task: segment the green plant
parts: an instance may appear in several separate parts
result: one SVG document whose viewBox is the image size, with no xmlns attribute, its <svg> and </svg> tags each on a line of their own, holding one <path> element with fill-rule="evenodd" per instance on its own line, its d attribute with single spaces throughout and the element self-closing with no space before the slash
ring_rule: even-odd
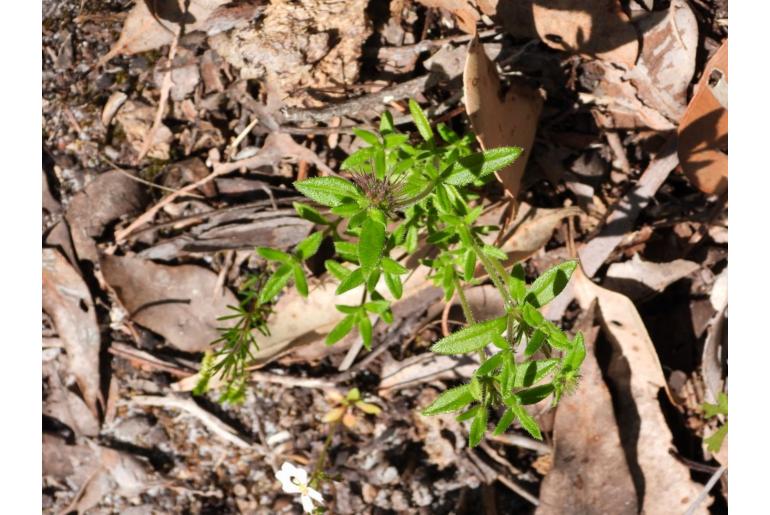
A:
<svg viewBox="0 0 770 515">
<path fill-rule="evenodd" d="M 717 404 L 703 403 L 704 417 L 708 419 L 716 417 L 723 416 L 725 421 L 713 434 L 704 440 L 707 445 L 707 449 L 712 452 L 719 452 L 728 431 L 728 424 L 727 420 L 728 412 L 728 398 L 726 394 L 720 392 L 717 400 Z"/>
<path fill-rule="evenodd" d="M 475 354 L 480 363 L 470 382 L 444 392 L 423 413 L 427 415 L 461 411 L 458 420 L 471 420 L 470 446 L 478 445 L 485 433 L 491 410 L 499 408 L 503 413 L 494 432 L 504 432 L 516 418 L 533 437 L 542 438 L 537 423 L 523 407 L 553 395 L 554 402 L 576 385 L 585 350 L 581 334 L 571 339 L 538 312 L 565 287 L 577 263 L 571 260 L 554 267 L 527 286 L 523 268 L 518 264 L 508 271 L 504 264 L 507 254 L 482 238 L 495 228 L 476 223 L 482 212 L 475 191 L 497 172 L 513 162 L 522 150 L 511 146 L 473 153 L 473 134 L 461 137 L 443 124 L 436 125 L 436 134 L 416 102 L 409 101 L 411 114 L 422 141 L 411 144 L 409 135 L 398 132 L 389 113 L 382 115 L 378 134 L 358 129 L 355 134 L 368 145 L 350 155 L 340 166 L 351 177 L 332 176 L 312 178 L 296 182 L 294 187 L 322 208 L 295 203 L 297 213 L 321 228 L 297 246 L 293 254 L 266 248 L 257 249 L 260 255 L 279 264 L 256 298 L 259 304 L 267 304 L 292 278 L 300 295 L 308 295 L 303 263 L 317 251 L 324 237 L 332 240 L 337 258 L 325 261 L 326 270 L 340 282 L 335 292 L 339 295 L 363 285 L 360 303 L 335 306 L 344 316 L 328 335 L 325 342 L 332 345 L 357 328 L 367 350 L 372 344 L 372 317 L 388 323 L 392 321 L 391 299 L 400 299 L 403 293 L 403 276 L 410 272 L 398 260 L 417 251 L 421 239 L 430 249 L 419 260 L 430 269 L 430 279 L 443 290 L 446 301 L 458 295 L 468 326 L 435 343 L 431 351 L 442 354 Z M 476 272 L 479 264 L 504 300 L 505 314 L 493 320 L 477 321 L 464 294 L 464 287 L 482 282 Z"/>
</svg>

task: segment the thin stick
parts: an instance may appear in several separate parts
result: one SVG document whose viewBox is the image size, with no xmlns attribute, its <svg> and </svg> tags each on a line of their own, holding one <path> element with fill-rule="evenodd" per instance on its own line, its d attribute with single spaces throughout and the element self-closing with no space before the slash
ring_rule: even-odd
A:
<svg viewBox="0 0 770 515">
<path fill-rule="evenodd" d="M 185 411 L 199 419 L 209 430 L 224 440 L 241 448 L 254 448 L 256 446 L 240 437 L 237 431 L 212 414 L 199 407 L 193 400 L 174 397 L 150 396 L 136 396 L 122 403 L 131 405 L 160 407 L 177 409 Z"/>
<path fill-rule="evenodd" d="M 711 477 L 702 490 L 694 500 L 687 510 L 684 515 L 690 515 L 694 514 L 696 510 L 706 497 L 710 491 L 714 486 L 726 470 L 726 466 L 720 466 L 717 470 Z"/>
<path fill-rule="evenodd" d="M 148 186 L 172 193 L 178 192 L 178 190 L 154 183 L 132 174 L 119 166 L 104 155 L 100 155 L 99 157 L 113 168 L 113 170 L 117 171 L 129 178 L 135 181 Z M 196 198 L 205 198 L 201 195 L 190 193 L 188 196 Z"/>
<path fill-rule="evenodd" d="M 488 437 L 493 441 L 506 445 L 524 448 L 531 450 L 543 455 L 551 453 L 552 451 L 551 447 L 541 442 L 525 436 L 509 433 Z"/>
<path fill-rule="evenodd" d="M 178 190 L 171 194 L 165 197 L 134 220 L 130 225 L 123 229 L 115 232 L 115 239 L 116 243 L 122 242 L 138 228 L 152 220 L 161 209 L 175 200 L 179 197 L 188 193 L 213 180 L 218 177 L 232 172 L 241 168 L 250 168 L 261 165 L 270 160 L 274 156 L 268 151 L 273 149 L 267 146 L 261 148 L 259 152 L 252 157 L 229 163 L 215 162 L 211 173 L 207 176 Z"/>
<path fill-rule="evenodd" d="M 138 156 L 135 160 L 135 163 L 139 163 L 149 151 L 154 141 L 156 133 L 162 121 L 163 116 L 163 112 L 167 103 L 173 82 L 171 78 L 172 68 L 173 61 L 176 55 L 181 31 L 177 30 L 171 43 L 168 56 L 168 68 L 164 75 L 160 91 L 160 97 L 154 121 L 144 140 Z"/>
</svg>

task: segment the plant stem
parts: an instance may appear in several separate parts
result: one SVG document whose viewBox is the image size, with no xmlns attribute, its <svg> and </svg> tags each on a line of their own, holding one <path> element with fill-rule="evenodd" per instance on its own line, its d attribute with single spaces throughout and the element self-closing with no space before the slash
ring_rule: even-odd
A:
<svg viewBox="0 0 770 515">
<path fill-rule="evenodd" d="M 504 278 L 506 273 L 501 264 L 485 255 L 477 241 L 475 236 L 467 226 L 465 229 L 466 233 L 474 251 L 481 262 L 493 283 L 500 293 L 504 300 L 506 306 L 508 310 L 512 310 L 515 306 L 513 299 L 505 285 Z"/>
<path fill-rule="evenodd" d="M 309 483 L 309 486 L 316 488 L 319 486 L 319 476 L 323 469 L 329 449 L 332 443 L 334 434 L 340 422 L 336 421 L 330 425 L 329 432 L 324 442 L 324 444 L 314 466 Z"/>
<path fill-rule="evenodd" d="M 455 287 L 466 321 L 471 325 L 476 323 L 471 307 L 466 297 L 461 282 L 456 276 L 454 279 Z M 478 351 L 479 357 L 482 363 L 486 360 L 486 352 L 483 348 Z"/>
</svg>

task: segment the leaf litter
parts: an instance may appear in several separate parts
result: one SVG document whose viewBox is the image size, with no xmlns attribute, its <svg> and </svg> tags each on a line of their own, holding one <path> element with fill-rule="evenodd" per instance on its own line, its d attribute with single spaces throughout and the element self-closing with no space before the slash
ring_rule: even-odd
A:
<svg viewBox="0 0 770 515">
<path fill-rule="evenodd" d="M 75 24 L 61 6 L 44 9 L 44 107 L 45 199 L 44 330 L 49 334 L 44 355 L 44 510 L 275 512 L 286 506 L 269 470 L 278 457 L 310 461 L 324 437 L 319 423 L 328 407 L 322 389 L 356 386 L 387 399 L 388 410 L 354 434 L 336 435 L 329 463 L 344 480 L 336 483 L 336 511 L 357 514 L 371 509 L 475 513 L 480 507 L 505 512 L 560 511 L 568 485 L 588 511 L 684 512 L 707 481 L 682 463 L 726 464 L 726 448 L 714 455 L 696 445 L 716 427 L 703 419 L 700 404 L 727 388 L 726 207 L 707 195 L 726 191 L 726 67 L 712 54 L 726 39 L 727 27 L 703 19 L 704 9 L 684 2 L 620 9 L 617 2 L 391 2 L 387 10 L 360 3 L 237 1 L 137 2 L 126 15 L 88 6 Z M 553 411 L 546 405 L 534 407 L 548 438 L 545 447 L 517 446 L 524 434 L 514 428 L 509 443 L 491 439 L 481 453 L 463 451 L 466 428 L 451 418 L 423 419 L 414 412 L 443 390 L 468 380 L 474 365 L 425 352 L 442 335 L 460 328 L 457 301 L 445 304 L 421 274 L 415 273 L 390 327 L 375 326 L 372 353 L 356 349 L 357 334 L 330 350 L 322 341 L 339 314 L 320 263 L 310 263 L 310 298 L 286 292 L 273 308 L 270 337 L 260 337 L 259 359 L 244 406 L 218 406 L 215 394 L 189 398 L 195 371 L 229 304 L 237 304 L 245 275 L 265 270 L 252 247 L 265 244 L 290 250 L 312 227 L 289 210 L 295 198 L 293 179 L 334 174 L 343 158 L 356 149 L 349 128 L 371 125 L 384 109 L 403 125 L 409 97 L 428 107 L 429 116 L 463 133 L 475 128 L 481 146 L 520 145 L 526 151 L 497 185 L 478 192 L 495 241 L 530 274 L 576 255 L 594 282 L 581 275 L 546 314 L 566 324 L 593 326 L 593 300 L 601 329 L 580 389 Z M 669 318 L 684 315 L 702 330 L 679 338 L 696 359 L 673 361 L 647 311 L 652 302 L 673 302 L 673 291 L 689 293 Z M 482 284 L 466 291 L 474 310 L 492 319 L 496 309 Z M 698 509 L 726 512 L 725 475 Z M 682 421 L 662 415 L 669 384 L 683 384 L 676 396 Z M 142 433 L 166 436 L 142 439 L 115 429 L 140 416 Z M 102 420 L 101 383 L 111 383 L 109 415 Z M 134 446 L 106 449 L 103 438 L 119 434 Z M 247 447 L 216 436 L 220 430 L 248 442 Z M 607 469 L 617 471 L 611 481 L 596 481 Z M 708 131 L 693 129 L 708 120 Z"/>
</svg>

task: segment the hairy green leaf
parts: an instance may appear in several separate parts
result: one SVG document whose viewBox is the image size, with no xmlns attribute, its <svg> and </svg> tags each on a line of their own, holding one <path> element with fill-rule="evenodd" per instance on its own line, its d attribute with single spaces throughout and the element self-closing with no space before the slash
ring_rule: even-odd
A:
<svg viewBox="0 0 770 515">
<path fill-rule="evenodd" d="M 504 168 L 512 163 L 518 158 L 522 151 L 520 147 L 499 147 L 460 158 L 450 166 L 446 173 L 444 183 L 457 186 L 463 186 Z"/>
<path fill-rule="evenodd" d="M 498 318 L 475 324 L 454 333 L 442 339 L 432 346 L 431 350 L 436 353 L 441 354 L 462 354 L 476 351 L 484 347 L 492 341 L 493 337 L 501 334 L 506 329 L 506 317 L 504 316 Z"/>
<path fill-rule="evenodd" d="M 286 284 L 290 278 L 294 267 L 289 264 L 282 264 L 265 283 L 259 294 L 259 304 L 265 304 L 271 301 L 280 291 Z"/>
<path fill-rule="evenodd" d="M 400 277 L 386 272 L 384 275 L 385 281 L 389 291 L 390 291 L 394 298 L 399 299 L 402 297 L 403 292 L 403 288 Z"/>
<path fill-rule="evenodd" d="M 538 308 L 544 306 L 556 297 L 566 286 L 578 263 L 575 259 L 558 264 L 539 276 L 528 289 L 525 297 L 527 302 Z"/>
<path fill-rule="evenodd" d="M 331 345 L 340 340 L 348 334 L 354 326 L 356 319 L 356 315 L 347 315 L 331 330 L 326 339 L 326 344 Z"/>
<path fill-rule="evenodd" d="M 332 274 L 338 281 L 342 281 L 352 273 L 346 268 L 339 263 L 333 260 L 326 260 L 324 263 L 326 270 Z"/>
<path fill-rule="evenodd" d="M 316 209 L 306 204 L 297 202 L 293 202 L 293 206 L 298 215 L 302 218 L 310 221 L 317 224 L 322 225 L 328 225 L 329 221 Z"/>
<path fill-rule="evenodd" d="M 443 393 L 433 401 L 430 406 L 423 410 L 422 414 L 427 416 L 456 411 L 462 408 L 473 401 L 473 396 L 470 391 L 468 383 L 448 390 Z"/>
<path fill-rule="evenodd" d="M 361 267 L 365 276 L 368 276 L 378 264 L 381 258 L 385 242 L 385 226 L 378 221 L 369 217 L 363 224 L 358 245 L 358 256 Z"/>
<path fill-rule="evenodd" d="M 523 428 L 534 438 L 542 441 L 543 439 L 538 425 L 534 418 L 526 411 L 523 406 L 517 403 L 513 403 L 510 408 L 519 420 Z"/>
<path fill-rule="evenodd" d="M 337 296 L 359 286 L 365 282 L 365 279 L 361 268 L 357 268 L 344 278 L 340 283 L 338 287 L 335 292 Z"/>
<path fill-rule="evenodd" d="M 425 141 L 429 143 L 433 143 L 434 137 L 432 129 L 425 114 L 417 102 L 410 98 L 409 103 L 409 108 L 414 122 L 420 134 Z"/>
<path fill-rule="evenodd" d="M 271 261 L 277 261 L 283 263 L 290 263 L 293 261 L 291 255 L 282 251 L 275 249 L 267 247 L 260 247 L 256 249 L 258 254 L 264 258 Z"/>
<path fill-rule="evenodd" d="M 307 197 L 323 205 L 334 207 L 340 205 L 345 198 L 358 198 L 361 196 L 358 190 L 354 184 L 342 178 L 329 176 L 330 177 L 318 177 L 294 182 L 295 188 Z"/>
<path fill-rule="evenodd" d="M 483 438 L 487 428 L 488 411 L 486 407 L 481 407 L 476 413 L 473 419 L 469 433 L 469 446 L 474 447 L 478 445 Z"/>
<path fill-rule="evenodd" d="M 382 260 L 381 265 L 384 272 L 396 275 L 401 275 L 406 274 L 410 271 L 404 267 L 396 261 L 388 257 L 383 257 Z"/>
<path fill-rule="evenodd" d="M 307 237 L 296 246 L 295 251 L 299 259 L 303 261 L 315 255 L 319 248 L 323 239 L 323 232 L 316 232 Z"/>
</svg>

